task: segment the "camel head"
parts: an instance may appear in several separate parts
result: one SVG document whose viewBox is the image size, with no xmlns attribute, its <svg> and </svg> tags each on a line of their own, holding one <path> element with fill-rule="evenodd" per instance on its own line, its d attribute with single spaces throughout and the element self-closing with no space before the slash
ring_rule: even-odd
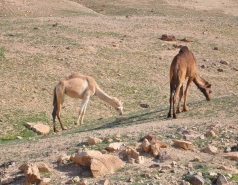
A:
<svg viewBox="0 0 238 185">
<path fill-rule="evenodd" d="M 112 104 L 111 104 L 119 114 L 120 115 L 124 114 L 123 113 L 123 103 L 121 103 L 118 99 L 113 97 L 112 100 Z"/>
<path fill-rule="evenodd" d="M 211 88 L 211 84 L 207 83 L 205 86 L 205 88 L 201 90 L 204 95 L 205 96 L 207 101 L 209 101 L 211 98 L 211 94 L 212 92 Z"/>
</svg>

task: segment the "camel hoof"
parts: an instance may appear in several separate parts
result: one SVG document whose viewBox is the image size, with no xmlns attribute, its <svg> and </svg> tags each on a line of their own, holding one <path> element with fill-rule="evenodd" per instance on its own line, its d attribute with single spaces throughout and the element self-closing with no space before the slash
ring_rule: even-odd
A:
<svg viewBox="0 0 238 185">
<path fill-rule="evenodd" d="M 58 129 L 54 129 L 55 134 L 56 133 L 60 131 Z"/>
<path fill-rule="evenodd" d="M 63 128 L 62 126 L 62 130 L 67 130 L 68 128 L 64 126 Z"/>
<path fill-rule="evenodd" d="M 173 119 L 177 119 L 177 116 L 175 115 L 173 115 Z"/>
<path fill-rule="evenodd" d="M 187 107 L 182 109 L 184 110 L 183 111 L 185 112 L 189 110 Z"/>
<path fill-rule="evenodd" d="M 176 113 L 181 113 L 181 110 L 179 109 L 177 109 Z"/>
<path fill-rule="evenodd" d="M 76 122 L 74 123 L 76 126 L 80 124 Z"/>
<path fill-rule="evenodd" d="M 167 118 L 171 118 L 172 117 L 171 113 L 168 113 Z"/>
</svg>

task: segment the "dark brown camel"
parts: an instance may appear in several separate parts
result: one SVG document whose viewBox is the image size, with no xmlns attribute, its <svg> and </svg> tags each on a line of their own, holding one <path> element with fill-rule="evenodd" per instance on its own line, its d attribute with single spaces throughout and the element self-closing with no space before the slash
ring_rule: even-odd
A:
<svg viewBox="0 0 238 185">
<path fill-rule="evenodd" d="M 184 82 L 186 78 L 188 78 L 187 85 L 184 94 L 184 100 L 183 111 L 187 111 L 188 107 L 186 106 L 186 102 L 188 93 L 188 89 L 191 83 L 192 82 L 196 83 L 195 84 L 201 91 L 204 95 L 205 96 L 207 101 L 209 101 L 211 97 L 211 84 L 205 80 L 200 77 L 197 73 L 196 61 L 192 52 L 190 51 L 189 50 L 187 46 L 183 46 L 180 50 L 179 52 L 174 58 L 171 64 L 170 71 L 170 106 L 169 110 L 168 117 L 172 117 L 171 112 L 172 106 L 173 108 L 173 118 L 177 118 L 175 108 L 176 99 L 179 93 L 179 99 L 177 109 L 177 113 L 181 112 L 180 107 L 180 103 L 183 96 L 183 82 Z"/>
</svg>

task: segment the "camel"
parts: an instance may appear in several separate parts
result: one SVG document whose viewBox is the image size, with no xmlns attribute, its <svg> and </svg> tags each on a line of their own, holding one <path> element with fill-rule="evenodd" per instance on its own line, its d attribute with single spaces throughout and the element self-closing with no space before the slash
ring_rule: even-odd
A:
<svg viewBox="0 0 238 185">
<path fill-rule="evenodd" d="M 168 116 L 169 117 L 167 118 L 172 117 L 171 112 L 172 107 L 173 105 L 173 118 L 177 118 L 175 108 L 176 99 L 179 93 L 179 97 L 177 109 L 177 113 L 181 113 L 180 104 L 181 100 L 183 96 L 183 83 L 187 77 L 188 79 L 186 87 L 184 94 L 184 98 L 183 111 L 188 111 L 188 107 L 186 105 L 187 97 L 188 93 L 188 89 L 192 81 L 204 95 L 205 96 L 207 101 L 209 101 L 210 100 L 212 91 L 211 90 L 211 84 L 199 76 L 197 73 L 196 61 L 194 56 L 192 52 L 190 51 L 189 50 L 187 46 L 182 46 L 178 54 L 174 57 L 170 67 L 170 100 L 169 98 L 170 106 Z"/>
<path fill-rule="evenodd" d="M 75 73 L 60 81 L 59 82 L 55 87 L 54 90 L 54 95 L 53 104 L 54 108 L 52 113 L 53 121 L 53 126 L 54 132 L 59 132 L 56 128 L 55 118 L 57 117 L 60 123 L 62 130 L 66 130 L 68 128 L 64 126 L 63 125 L 60 116 L 61 108 L 63 104 L 64 100 L 64 94 L 68 95 L 69 97 L 82 99 L 81 107 L 80 108 L 78 118 L 75 124 L 76 125 L 80 124 L 81 125 L 83 124 L 83 120 L 89 100 L 91 96 L 95 95 L 115 108 L 115 109 L 119 114 L 120 116 L 123 112 L 123 106 L 121 102 L 117 99 L 115 97 L 111 97 L 101 90 L 96 82 L 92 77 L 77 73 Z"/>
</svg>

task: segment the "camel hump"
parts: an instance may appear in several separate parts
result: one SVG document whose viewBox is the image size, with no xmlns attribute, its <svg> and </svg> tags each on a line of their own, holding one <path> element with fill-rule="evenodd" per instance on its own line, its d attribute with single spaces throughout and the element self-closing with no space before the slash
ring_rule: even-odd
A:
<svg viewBox="0 0 238 185">
<path fill-rule="evenodd" d="M 184 53 L 189 52 L 189 50 L 187 46 L 182 46 L 179 52 L 180 53 Z"/>
</svg>

